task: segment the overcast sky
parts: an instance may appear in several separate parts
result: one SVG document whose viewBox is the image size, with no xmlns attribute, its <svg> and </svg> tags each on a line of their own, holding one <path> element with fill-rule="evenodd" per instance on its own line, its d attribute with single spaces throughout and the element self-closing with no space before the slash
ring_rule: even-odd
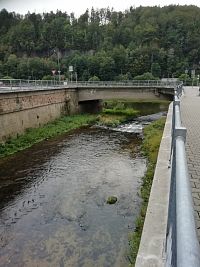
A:
<svg viewBox="0 0 200 267">
<path fill-rule="evenodd" d="M 0 10 L 5 7 L 9 11 L 14 11 L 21 14 L 26 14 L 28 11 L 33 12 L 40 13 L 59 10 L 66 11 L 69 15 L 72 11 L 77 16 L 84 13 L 87 8 L 91 9 L 91 7 L 97 8 L 101 8 L 112 7 L 117 11 L 123 11 L 131 6 L 136 7 L 141 5 L 144 6 L 155 6 L 153 5 L 161 6 L 173 4 L 180 5 L 188 5 L 192 4 L 195 5 L 200 6 L 200 0 L 142 0 L 144 1 L 138 0 L 80 0 L 0 0 Z"/>
</svg>

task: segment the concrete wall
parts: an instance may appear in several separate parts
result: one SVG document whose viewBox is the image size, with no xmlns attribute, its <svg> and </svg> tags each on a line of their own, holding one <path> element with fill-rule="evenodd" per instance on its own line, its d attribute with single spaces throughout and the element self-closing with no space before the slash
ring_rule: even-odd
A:
<svg viewBox="0 0 200 267">
<path fill-rule="evenodd" d="M 104 88 L 98 87 L 100 88 L 77 88 L 78 92 L 78 96 L 79 102 L 84 101 L 97 100 L 102 99 L 100 100 L 113 99 L 142 99 L 149 100 L 162 99 L 160 98 L 169 100 L 171 98 L 173 99 L 174 92 L 174 88 L 158 88 L 160 89 L 146 87 L 142 88 L 137 87 L 139 88 L 117 87 L 114 88 L 110 87 Z"/>
<path fill-rule="evenodd" d="M 171 143 L 172 115 L 172 111 L 173 107 L 171 102 L 169 109 L 164 130 L 159 150 L 158 157 L 151 190 L 149 201 L 144 224 L 140 245 L 136 261 L 135 267 L 166 267 L 166 245 L 167 229 L 168 215 L 169 201 L 171 178 L 171 168 L 169 168 L 169 162 L 171 150 Z"/>
<path fill-rule="evenodd" d="M 24 132 L 28 128 L 35 128 L 40 126 L 59 117 L 63 114 L 73 114 L 78 112 L 78 106 L 77 95 L 76 90 L 68 89 L 60 89 L 56 90 L 42 91 L 3 93 L 0 94 L 0 142 L 6 140 L 11 136 L 15 136 Z"/>
</svg>

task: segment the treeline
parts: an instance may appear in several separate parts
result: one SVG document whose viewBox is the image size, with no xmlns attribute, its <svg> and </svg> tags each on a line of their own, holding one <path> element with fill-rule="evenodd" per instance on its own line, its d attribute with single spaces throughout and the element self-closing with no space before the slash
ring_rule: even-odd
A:
<svg viewBox="0 0 200 267">
<path fill-rule="evenodd" d="M 39 14 L 29 13 L 24 16 L 8 11 L 4 9 L 0 11 L 0 78 L 7 77 L 29 79 L 52 79 L 52 70 L 60 70 L 63 78 L 69 78 L 69 66 L 73 65 L 73 80 L 77 76 L 79 80 L 99 79 L 104 80 L 126 80 L 135 78 L 172 77 L 178 77 L 187 78 L 193 69 L 196 70 L 196 74 L 200 73 L 200 8 L 193 6 L 167 6 L 162 8 L 158 7 L 145 7 L 131 8 L 123 12 L 117 12 L 111 9 L 88 10 L 78 18 L 71 14 L 61 11 Z"/>
</svg>

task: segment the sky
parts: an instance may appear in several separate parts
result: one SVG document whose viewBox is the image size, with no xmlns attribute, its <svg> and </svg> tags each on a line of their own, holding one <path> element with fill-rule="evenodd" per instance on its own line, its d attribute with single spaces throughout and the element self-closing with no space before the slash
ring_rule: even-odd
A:
<svg viewBox="0 0 200 267">
<path fill-rule="evenodd" d="M 16 13 L 25 14 L 29 11 L 32 12 L 40 13 L 59 10 L 65 11 L 69 14 L 72 12 L 74 12 L 76 16 L 83 14 L 87 8 L 91 9 L 92 7 L 97 8 L 102 8 L 113 7 L 115 11 L 123 11 L 130 8 L 130 6 L 137 7 L 141 5 L 144 6 L 161 6 L 173 4 L 176 5 L 188 5 L 192 4 L 200 7 L 200 1 L 198 0 L 140 0 L 0 0 L 0 10 L 5 8 L 9 11 L 15 11 Z"/>
</svg>

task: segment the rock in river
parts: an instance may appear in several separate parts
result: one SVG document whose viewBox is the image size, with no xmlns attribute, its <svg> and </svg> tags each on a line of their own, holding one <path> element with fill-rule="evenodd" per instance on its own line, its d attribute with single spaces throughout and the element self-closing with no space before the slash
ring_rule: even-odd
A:
<svg viewBox="0 0 200 267">
<path fill-rule="evenodd" d="M 117 197 L 113 196 L 109 196 L 107 200 L 107 204 L 115 204 L 117 201 Z"/>
</svg>

